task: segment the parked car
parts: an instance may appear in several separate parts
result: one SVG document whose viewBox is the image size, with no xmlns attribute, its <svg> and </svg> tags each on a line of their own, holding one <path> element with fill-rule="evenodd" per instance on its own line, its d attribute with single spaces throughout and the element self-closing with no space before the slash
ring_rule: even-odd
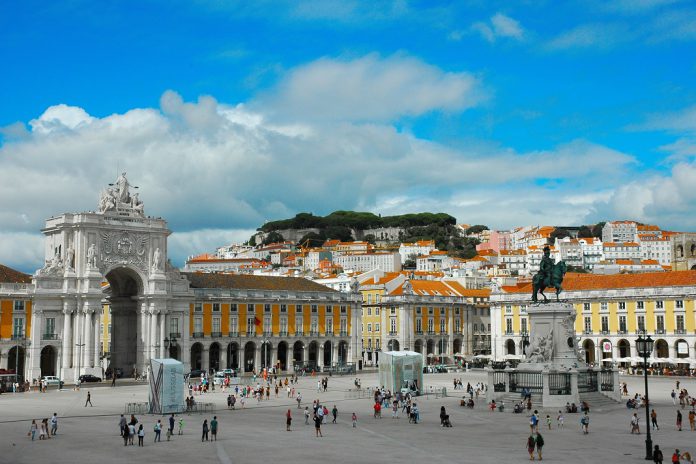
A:
<svg viewBox="0 0 696 464">
<path fill-rule="evenodd" d="M 199 369 L 192 369 L 189 374 L 189 377 L 192 378 L 201 377 L 203 370 Z"/>
<path fill-rule="evenodd" d="M 59 385 L 61 384 L 61 380 L 56 376 L 43 376 L 41 380 L 43 381 L 45 385 Z"/>
<path fill-rule="evenodd" d="M 90 382 L 101 382 L 102 380 L 101 378 L 90 374 L 84 374 L 79 376 L 79 379 L 81 383 Z"/>
</svg>

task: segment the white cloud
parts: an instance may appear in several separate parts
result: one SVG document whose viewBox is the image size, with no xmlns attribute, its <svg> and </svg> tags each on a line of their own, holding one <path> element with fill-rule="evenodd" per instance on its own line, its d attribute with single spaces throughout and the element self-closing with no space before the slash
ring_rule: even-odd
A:
<svg viewBox="0 0 696 464">
<path fill-rule="evenodd" d="M 292 70 L 280 82 L 277 89 L 260 100 L 257 107 L 269 112 L 277 119 L 297 121 L 389 121 L 405 116 L 416 116 L 435 111 L 462 111 L 479 103 L 485 96 L 479 80 L 468 72 L 445 72 L 438 68 L 411 57 L 400 55 L 383 58 L 374 53 L 360 58 L 349 60 L 324 58 Z"/>
<path fill-rule="evenodd" d="M 630 30 L 622 24 L 614 23 L 599 24 L 595 23 L 589 24 L 582 24 L 560 34 L 546 43 L 545 48 L 552 51 L 579 48 L 591 48 L 607 49 L 612 47 L 619 43 L 629 41 L 635 37 L 635 32 Z"/>
<path fill-rule="evenodd" d="M 646 130 L 662 130 L 679 133 L 687 133 L 696 135 L 696 105 L 675 112 L 663 114 L 657 114 L 649 116 L 646 122 L 638 125 L 632 126 L 631 129 Z"/>
<path fill-rule="evenodd" d="M 524 39 L 524 30 L 518 21 L 501 13 L 497 13 L 486 22 L 480 22 L 474 23 L 471 27 L 472 30 L 480 34 L 483 38 L 489 42 L 494 42 L 499 38 L 509 38 L 519 40 Z M 459 40 L 463 35 L 462 31 L 455 31 L 449 35 L 452 40 Z"/>
</svg>

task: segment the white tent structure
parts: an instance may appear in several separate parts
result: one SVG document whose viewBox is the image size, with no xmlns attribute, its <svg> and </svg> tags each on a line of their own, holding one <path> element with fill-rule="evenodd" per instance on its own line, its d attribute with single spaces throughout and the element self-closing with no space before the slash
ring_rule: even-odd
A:
<svg viewBox="0 0 696 464">
<path fill-rule="evenodd" d="M 382 353 L 380 357 L 379 368 L 379 385 L 393 392 L 401 391 L 404 388 L 414 391 L 423 392 L 423 357 L 421 353 L 409 351 L 388 351 Z"/>
</svg>

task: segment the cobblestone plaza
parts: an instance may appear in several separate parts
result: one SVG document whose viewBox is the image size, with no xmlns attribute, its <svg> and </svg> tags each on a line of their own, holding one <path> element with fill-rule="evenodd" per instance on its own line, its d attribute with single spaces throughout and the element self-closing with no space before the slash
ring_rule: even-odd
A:
<svg viewBox="0 0 696 464">
<path fill-rule="evenodd" d="M 200 402 L 214 402 L 220 425 L 217 442 L 200 443 L 201 426 L 204 419 L 212 420 L 212 415 L 184 415 L 184 436 L 173 435 L 171 442 L 153 443 L 156 416 L 140 415 L 137 419 L 146 426 L 145 447 L 124 446 L 117 427 L 126 402 L 147 401 L 147 385 L 123 383 L 112 389 L 107 383 L 74 390 L 51 390 L 47 393 L 4 394 L 0 396 L 0 463 L 52 462 L 56 463 L 127 462 L 171 463 L 192 461 L 230 463 L 265 462 L 379 462 L 518 462 L 529 461 L 524 442 L 529 434 L 528 415 L 508 412 L 489 412 L 482 396 L 473 410 L 458 406 L 463 391 L 452 391 L 452 379 L 461 377 L 464 383 L 486 382 L 482 371 L 461 374 L 429 374 L 425 376 L 426 387 L 447 387 L 448 397 L 427 396 L 417 400 L 422 421 L 414 426 L 401 414 L 398 420 L 391 419 L 391 411 L 383 411 L 382 419 L 373 419 L 371 398 L 354 398 L 353 377 L 330 377 L 327 393 L 317 393 L 315 377 L 300 377 L 298 391 L 302 393 L 303 407 L 317 398 L 331 410 L 335 404 L 339 411 L 337 424 L 322 425 L 323 438 L 316 438 L 312 425 L 306 425 L 295 400 L 282 391 L 277 399 L 272 391 L 270 401 L 247 400 L 245 409 L 226 410 L 226 394 L 218 390 L 195 398 Z M 633 411 L 618 403 L 591 408 L 590 435 L 581 435 L 578 414 L 565 414 L 565 429 L 556 428 L 555 411 L 542 410 L 542 433 L 545 439 L 544 460 L 554 462 L 638 462 L 644 459 L 644 410 L 639 410 L 642 435 L 629 434 L 629 420 Z M 657 377 L 650 379 L 650 391 L 662 430 L 653 432 L 653 441 L 663 449 L 667 458 L 677 448 L 693 452 L 696 434 L 688 431 L 677 432 L 675 426 L 676 410 L 669 396 L 677 378 Z M 32 418 L 50 417 L 54 411 L 59 417 L 58 435 L 50 440 L 33 442 L 27 436 Z M 642 392 L 642 377 L 620 377 L 628 383 L 629 394 Z M 439 426 L 439 409 L 444 405 L 451 417 L 453 429 Z M 377 373 L 363 373 L 360 377 L 364 388 L 376 385 Z M 293 412 L 292 432 L 285 432 L 285 414 L 288 408 Z M 693 390 L 692 380 L 680 379 L 682 388 Z M 553 419 L 552 430 L 544 429 L 547 412 Z M 87 391 L 91 392 L 93 407 L 84 407 Z M 350 418 L 354 411 L 358 417 L 358 428 L 352 428 Z"/>
</svg>

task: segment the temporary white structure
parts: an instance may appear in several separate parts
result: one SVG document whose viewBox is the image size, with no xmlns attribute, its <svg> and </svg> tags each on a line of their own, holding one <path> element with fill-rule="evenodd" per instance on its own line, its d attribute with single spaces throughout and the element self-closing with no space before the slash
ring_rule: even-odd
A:
<svg viewBox="0 0 696 464">
<path fill-rule="evenodd" d="M 381 386 L 393 392 L 401 391 L 402 388 L 407 388 L 412 391 L 423 392 L 423 358 L 421 353 L 409 351 L 388 351 L 382 353 L 380 357 L 379 370 L 379 381 Z"/>
</svg>

